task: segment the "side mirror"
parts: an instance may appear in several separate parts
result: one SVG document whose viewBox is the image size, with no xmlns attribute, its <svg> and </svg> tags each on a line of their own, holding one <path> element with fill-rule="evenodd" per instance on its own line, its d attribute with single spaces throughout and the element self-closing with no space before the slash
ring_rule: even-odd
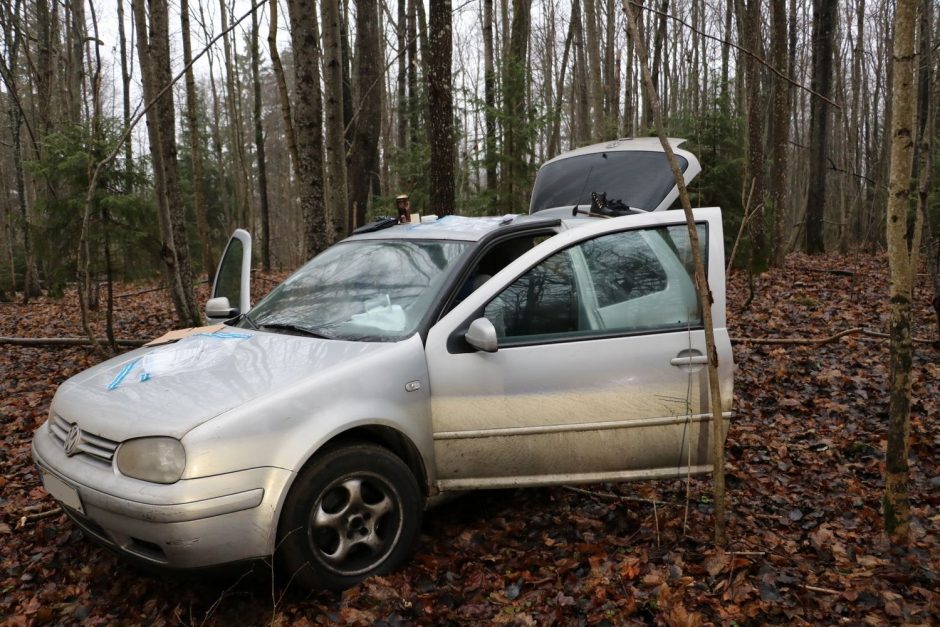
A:
<svg viewBox="0 0 940 627">
<path fill-rule="evenodd" d="M 250 310 L 251 235 L 243 229 L 236 229 L 226 247 L 217 268 L 210 300 L 206 306 L 206 313 L 212 323 L 217 323 Z M 222 297 L 228 299 L 225 306 L 229 311 L 223 312 L 221 305 L 209 306 L 213 302 Z"/>
<path fill-rule="evenodd" d="M 209 299 L 206 303 L 205 312 L 207 317 L 211 319 L 231 319 L 239 314 L 239 309 L 231 306 L 228 298 L 224 296 Z"/>
<path fill-rule="evenodd" d="M 488 319 L 481 317 L 473 321 L 465 334 L 465 339 L 470 345 L 479 350 L 492 353 L 497 351 L 498 345 L 497 333 L 495 327 Z"/>
</svg>

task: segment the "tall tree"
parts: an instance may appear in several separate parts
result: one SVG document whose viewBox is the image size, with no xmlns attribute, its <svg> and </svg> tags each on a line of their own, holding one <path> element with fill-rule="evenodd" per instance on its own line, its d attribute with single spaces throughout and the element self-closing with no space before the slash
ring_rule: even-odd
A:
<svg viewBox="0 0 940 627">
<path fill-rule="evenodd" d="M 484 161 L 486 172 L 486 188 L 492 194 L 496 194 L 497 184 L 497 163 L 496 152 L 497 136 L 496 101 L 496 77 L 494 39 L 494 19 L 493 0 L 483 0 L 482 23 L 482 31 L 484 51 L 484 112 L 485 126 L 484 149 Z"/>
<path fill-rule="evenodd" d="M 453 123 L 453 97 L 451 85 L 452 39 L 452 0 L 438 0 L 430 5 L 429 25 L 430 33 L 427 65 L 428 103 L 428 139 L 430 147 L 429 186 L 429 210 L 432 214 L 443 215 L 454 213 L 455 189 L 454 180 L 455 158 Z"/>
<path fill-rule="evenodd" d="M 290 101 L 286 78 L 277 45 L 278 11 L 278 0 L 271 0 L 269 6 L 269 22 L 268 47 L 278 91 L 280 108 L 288 152 L 293 170 L 296 174 L 299 161 L 297 151 L 296 138 L 293 126 Z"/>
<path fill-rule="evenodd" d="M 258 175 L 257 179 L 261 222 L 261 252 L 263 269 L 267 271 L 271 270 L 270 236 L 270 224 L 266 159 L 264 134 L 262 122 L 262 107 L 259 46 L 260 32 L 258 13 L 259 9 L 252 10 L 252 25 L 250 49 L 251 71 L 253 90 L 253 113 L 254 137 Z"/>
<path fill-rule="evenodd" d="M 161 253 L 176 310 L 178 323 L 182 326 L 199 326 L 203 319 L 197 307 L 193 287 L 193 276 L 189 256 L 185 217 L 180 189 L 175 138 L 175 122 L 172 90 L 167 88 L 147 113 L 147 123 L 157 189 L 159 221 L 161 229 Z M 149 0 L 149 12 L 143 0 L 133 0 L 132 4 L 137 32 L 138 50 L 145 102 L 153 102 L 160 91 L 171 81 L 168 30 L 168 9 L 166 0 Z"/>
<path fill-rule="evenodd" d="M 837 8 L 837 0 L 814 0 L 813 8 L 812 75 L 811 89 L 822 98 L 816 96 L 811 99 L 810 130 L 809 189 L 806 206 L 806 251 L 811 254 L 825 252 L 824 219 L 826 204 L 826 176 L 828 168 L 829 120 L 829 105 L 823 98 L 830 98 L 832 91 L 832 60 L 834 25 Z"/>
<path fill-rule="evenodd" d="M 201 244 L 202 252 L 203 269 L 209 278 L 214 277 L 215 263 L 210 244 L 205 191 L 205 181 L 202 149 L 197 112 L 198 107 L 194 73 L 192 67 L 192 50 L 190 36 L 190 21 L 189 0 L 180 0 L 181 33 L 183 46 L 183 57 L 185 68 L 186 110 L 187 124 L 189 132 L 193 184 L 194 206 L 198 236 Z"/>
<path fill-rule="evenodd" d="M 587 55 L 589 78 L 588 82 L 591 99 L 591 107 L 592 113 L 590 131 L 590 135 L 594 141 L 602 141 L 605 129 L 604 118 L 604 90 L 601 78 L 600 45 L 600 39 L 598 28 L 596 0 L 584 0 L 584 18 L 586 38 L 585 44 Z"/>
<path fill-rule="evenodd" d="M 914 151 L 915 123 L 915 71 L 918 59 L 915 37 L 917 0 L 898 0 L 894 22 L 893 71 L 891 90 L 892 109 L 889 190 L 887 218 L 887 239 L 890 274 L 890 379 L 888 433 L 885 466 L 884 522 L 887 535 L 896 543 L 906 544 L 909 538 L 910 503 L 909 498 L 909 443 L 912 382 L 911 372 L 913 356 L 911 330 L 914 277 L 917 270 L 921 228 L 920 212 L 911 213 L 912 168 Z"/>
<path fill-rule="evenodd" d="M 530 150 L 527 127 L 526 103 L 525 98 L 527 79 L 527 69 L 526 65 L 531 14 L 531 0 L 513 0 L 512 24 L 508 51 L 503 72 L 503 85 L 506 121 L 504 125 L 503 171 L 502 180 L 504 191 L 501 195 L 504 208 L 507 213 L 521 212 L 525 209 L 524 200 L 523 180 L 526 176 L 528 151 Z"/>
<path fill-rule="evenodd" d="M 384 65 L 381 49 L 381 34 L 379 22 L 379 8 L 377 0 L 356 0 L 356 37 L 355 74 L 356 80 L 353 142 L 349 175 L 351 193 L 350 200 L 354 213 L 354 226 L 360 226 L 365 223 L 370 196 L 379 192 L 379 179 L 378 175 L 379 161 L 378 142 L 381 129 L 381 117 L 384 87 Z"/>
<path fill-rule="evenodd" d="M 751 243 L 751 271 L 759 274 L 768 268 L 771 249 L 765 235 L 764 212 L 764 134 L 765 106 L 758 63 L 754 55 L 748 55 L 744 62 L 744 72 L 746 84 L 747 112 L 747 142 L 748 152 L 746 185 L 747 197 L 746 215 L 750 215 L 749 228 Z M 743 47 L 757 54 L 760 48 L 761 0 L 737 0 L 739 22 Z"/>
<path fill-rule="evenodd" d="M 345 137 L 345 118 L 343 100 L 344 67 L 342 54 L 340 9 L 338 0 L 321 0 L 322 17 L 324 108 L 326 181 L 325 186 L 327 210 L 331 213 L 331 219 L 333 230 L 333 241 L 342 239 L 348 231 L 347 184 Z"/>
<path fill-rule="evenodd" d="M 288 11 L 291 24 L 291 40 L 294 57 L 294 128 L 296 135 L 298 157 L 297 178 L 304 228 L 304 250 L 307 259 L 323 250 L 332 242 L 332 224 L 326 210 L 323 182 L 323 165 L 322 96 L 320 90 L 319 28 L 316 14 L 305 0 L 288 0 Z"/>
<path fill-rule="evenodd" d="M 770 196 L 772 200 L 774 245 L 773 250 L 773 260 L 776 265 L 782 264 L 786 249 L 786 237 L 784 229 L 786 212 L 786 201 L 789 190 L 788 169 L 789 119 L 789 83 L 776 75 L 773 79 L 772 122 L 773 126 L 772 159 L 774 174 L 771 178 Z M 774 66 L 781 74 L 787 74 L 787 29 L 786 0 L 771 0 L 772 58 Z"/>
</svg>

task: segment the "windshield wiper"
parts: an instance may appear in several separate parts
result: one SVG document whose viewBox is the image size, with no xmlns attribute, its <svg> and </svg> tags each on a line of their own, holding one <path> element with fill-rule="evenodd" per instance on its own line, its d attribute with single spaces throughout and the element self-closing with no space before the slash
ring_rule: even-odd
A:
<svg viewBox="0 0 940 627">
<path fill-rule="evenodd" d="M 320 332 L 297 325 L 288 323 L 270 323 L 268 324 L 261 324 L 259 328 L 263 330 L 286 331 L 295 333 L 301 335 L 323 339 L 334 339 L 334 337 Z"/>
</svg>

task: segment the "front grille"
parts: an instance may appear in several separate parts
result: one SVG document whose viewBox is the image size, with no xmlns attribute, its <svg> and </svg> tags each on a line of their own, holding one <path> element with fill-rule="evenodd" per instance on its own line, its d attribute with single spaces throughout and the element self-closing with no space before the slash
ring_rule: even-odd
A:
<svg viewBox="0 0 940 627">
<path fill-rule="evenodd" d="M 92 460 L 106 464 L 110 466 L 115 452 L 119 443 L 82 430 L 80 437 L 74 449 L 73 455 L 84 455 Z M 53 412 L 50 421 L 50 433 L 64 448 L 70 431 L 74 425 Z"/>
</svg>

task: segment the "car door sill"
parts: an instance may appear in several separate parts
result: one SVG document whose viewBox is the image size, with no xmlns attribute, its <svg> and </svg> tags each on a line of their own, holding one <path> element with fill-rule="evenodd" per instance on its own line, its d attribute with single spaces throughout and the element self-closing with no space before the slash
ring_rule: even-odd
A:
<svg viewBox="0 0 940 627">
<path fill-rule="evenodd" d="M 595 483 L 613 481 L 627 481 L 657 479 L 675 479 L 693 475 L 705 474 L 713 472 L 713 464 L 675 468 L 668 468 L 585 473 L 557 474 L 507 477 L 485 477 L 454 479 L 439 479 L 436 483 L 440 492 L 456 490 L 512 488 L 566 484 Z"/>
</svg>

